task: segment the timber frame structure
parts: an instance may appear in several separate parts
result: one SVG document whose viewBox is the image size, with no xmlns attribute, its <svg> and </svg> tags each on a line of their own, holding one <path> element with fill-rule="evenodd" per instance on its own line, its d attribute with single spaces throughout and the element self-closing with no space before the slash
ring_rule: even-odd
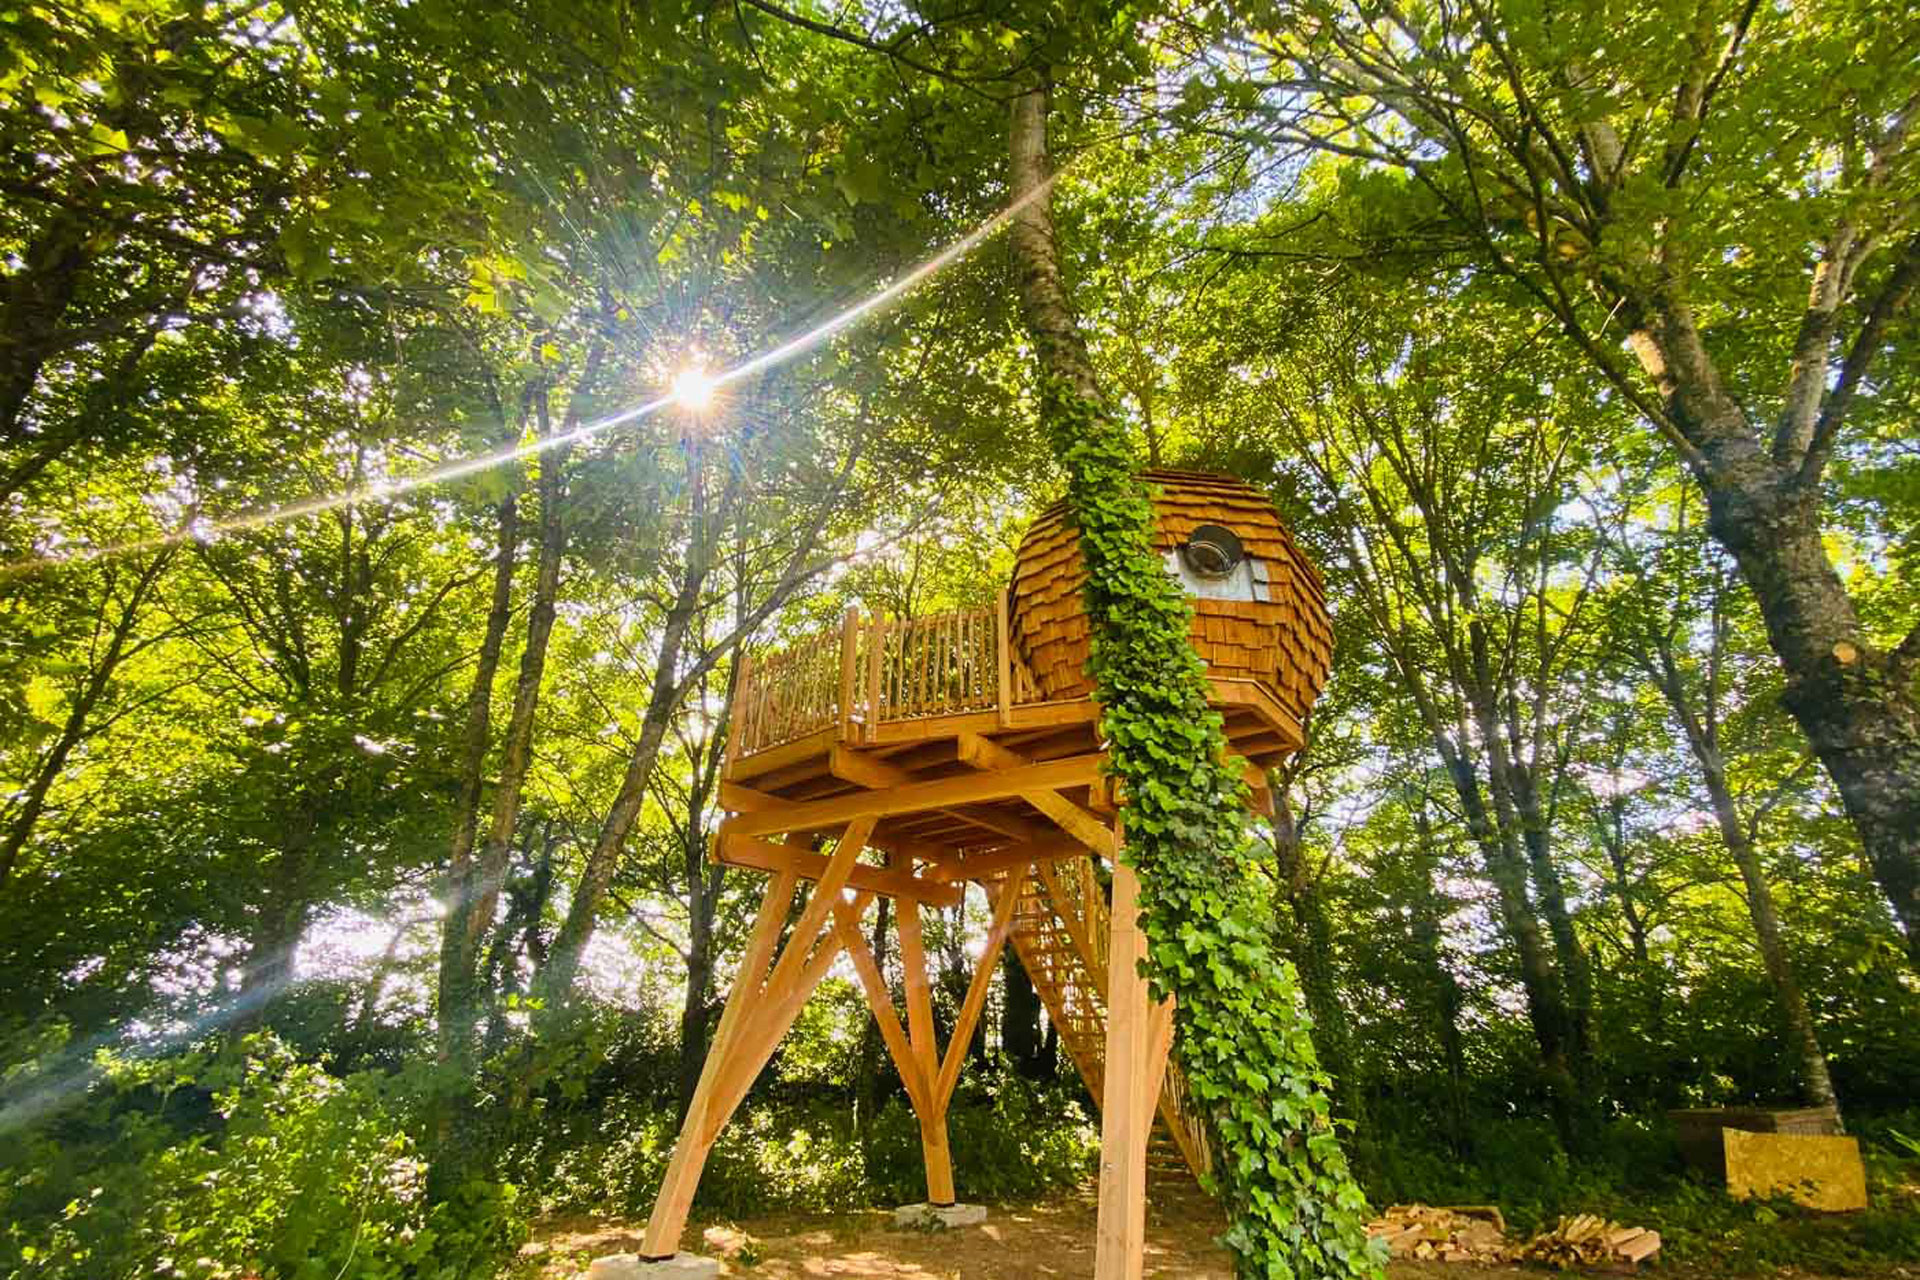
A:
<svg viewBox="0 0 1920 1280">
<path fill-rule="evenodd" d="M 762 903 L 642 1241 L 643 1258 L 675 1254 L 707 1154 L 816 986 L 844 957 L 857 977 L 919 1121 L 930 1204 L 955 1202 L 946 1114 L 1003 945 L 1012 945 L 1103 1116 L 1096 1259 L 1097 1280 L 1130 1280 L 1141 1275 L 1149 1138 L 1158 1127 L 1196 1175 L 1206 1175 L 1213 1157 L 1171 1055 L 1173 1001 L 1153 1003 L 1139 968 L 1144 953 L 1134 872 L 1117 858 L 1123 838 L 1089 685 L 1075 676 L 1075 619 L 1056 551 L 1073 537 L 1051 513 L 1038 521 L 1022 549 L 1022 567 L 1042 566 L 985 609 L 897 622 L 847 614 L 840 626 L 743 668 L 719 796 L 728 815 L 714 834 L 713 858 L 768 875 Z M 1301 718 L 1324 679 L 1332 645 L 1318 576 L 1292 546 L 1263 497 L 1252 539 L 1261 578 L 1251 597 L 1196 601 L 1195 641 L 1210 669 L 1214 702 L 1261 811 L 1272 812 L 1265 769 L 1302 746 Z M 990 932 L 944 1050 L 937 1043 L 921 911 L 960 903 L 970 884 L 983 890 L 993 915 Z M 862 916 L 879 896 L 894 899 L 906 1005 L 904 1022 L 862 931 Z M 1216 477 L 1154 472 L 1205 514 L 1254 491 Z M 1156 498 L 1163 534 L 1184 537 L 1176 498 Z M 1027 656 L 1057 655 L 1037 679 Z M 1302 643 L 1275 642 L 1297 629 Z"/>
</svg>

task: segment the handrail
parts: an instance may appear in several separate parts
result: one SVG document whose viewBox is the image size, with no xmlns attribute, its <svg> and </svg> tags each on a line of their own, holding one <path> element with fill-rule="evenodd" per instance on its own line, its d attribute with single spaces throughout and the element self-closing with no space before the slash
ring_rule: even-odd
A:
<svg viewBox="0 0 1920 1280">
<path fill-rule="evenodd" d="M 873 741 L 877 726 L 949 715 L 1000 710 L 1037 699 L 1037 691 L 1009 647 L 1004 593 L 994 606 L 905 620 L 864 619 L 850 610 L 839 627 L 808 635 L 781 652 L 746 663 L 735 699 L 732 753 L 736 758 L 766 751 L 838 725 L 842 741 Z"/>
</svg>

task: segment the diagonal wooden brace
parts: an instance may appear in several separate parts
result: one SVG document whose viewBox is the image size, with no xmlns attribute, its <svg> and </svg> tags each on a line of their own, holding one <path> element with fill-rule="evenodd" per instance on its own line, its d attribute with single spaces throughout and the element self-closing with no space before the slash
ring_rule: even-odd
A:
<svg viewBox="0 0 1920 1280">
<path fill-rule="evenodd" d="M 642 1256 L 662 1259 L 675 1253 L 710 1148 L 813 990 L 840 953 L 838 944 L 822 940 L 835 907 L 845 907 L 842 895 L 875 821 L 865 816 L 850 822 L 816 884 L 778 959 L 767 969 L 791 905 L 798 877 L 790 868 L 770 878 L 748 947 L 667 1168 L 641 1246 Z M 871 901 L 871 892 L 860 895 L 855 914 Z"/>
</svg>

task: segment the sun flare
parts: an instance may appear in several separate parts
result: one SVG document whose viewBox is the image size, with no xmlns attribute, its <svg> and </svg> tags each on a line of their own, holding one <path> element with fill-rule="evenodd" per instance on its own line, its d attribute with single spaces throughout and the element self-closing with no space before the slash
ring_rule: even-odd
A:
<svg viewBox="0 0 1920 1280">
<path fill-rule="evenodd" d="M 707 410 L 713 403 L 717 382 L 702 366 L 690 365 L 676 374 L 673 381 L 671 395 L 673 401 L 683 408 L 697 413 Z"/>
</svg>

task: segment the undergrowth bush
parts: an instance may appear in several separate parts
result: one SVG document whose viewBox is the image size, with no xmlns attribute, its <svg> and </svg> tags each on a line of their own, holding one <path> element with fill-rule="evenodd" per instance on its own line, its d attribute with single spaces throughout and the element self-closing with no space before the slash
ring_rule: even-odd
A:
<svg viewBox="0 0 1920 1280">
<path fill-rule="evenodd" d="M 881 1109 L 862 1140 L 853 1130 L 851 1107 L 840 1097 L 829 1095 L 750 1100 L 725 1128 L 706 1164 L 695 1204 L 706 1213 L 729 1216 L 895 1204 L 925 1198 L 925 1184 L 918 1128 L 910 1108 L 897 1097 Z M 521 1124 L 503 1152 L 504 1174 L 526 1188 L 539 1212 L 584 1211 L 639 1216 L 648 1213 L 678 1132 L 669 1107 L 642 1096 L 592 1106 L 554 1109 L 539 1124 Z M 1095 1167 L 1099 1135 L 1083 1109 L 1063 1088 L 1033 1086 L 1009 1071 L 965 1081 L 948 1114 L 957 1185 L 963 1197 L 993 1201 L 1031 1199 L 1083 1181 Z"/>
<path fill-rule="evenodd" d="M 442 1204 L 425 1200 L 425 1165 L 411 1132 L 417 1092 L 406 1077 L 373 1072 L 336 1078 L 319 1065 L 299 1061 L 281 1042 L 264 1034 L 215 1050 L 142 1060 L 111 1054 L 97 1056 L 91 1082 L 47 1081 L 42 1088 L 84 1093 L 34 1119 L 15 1111 L 0 1147 L 0 1220 L 6 1221 L 2 1275 L 24 1278 L 108 1280 L 155 1275 L 209 1280 L 262 1276 L 299 1280 L 448 1280 L 489 1275 L 527 1232 L 512 1186 L 473 1179 Z"/>
</svg>

